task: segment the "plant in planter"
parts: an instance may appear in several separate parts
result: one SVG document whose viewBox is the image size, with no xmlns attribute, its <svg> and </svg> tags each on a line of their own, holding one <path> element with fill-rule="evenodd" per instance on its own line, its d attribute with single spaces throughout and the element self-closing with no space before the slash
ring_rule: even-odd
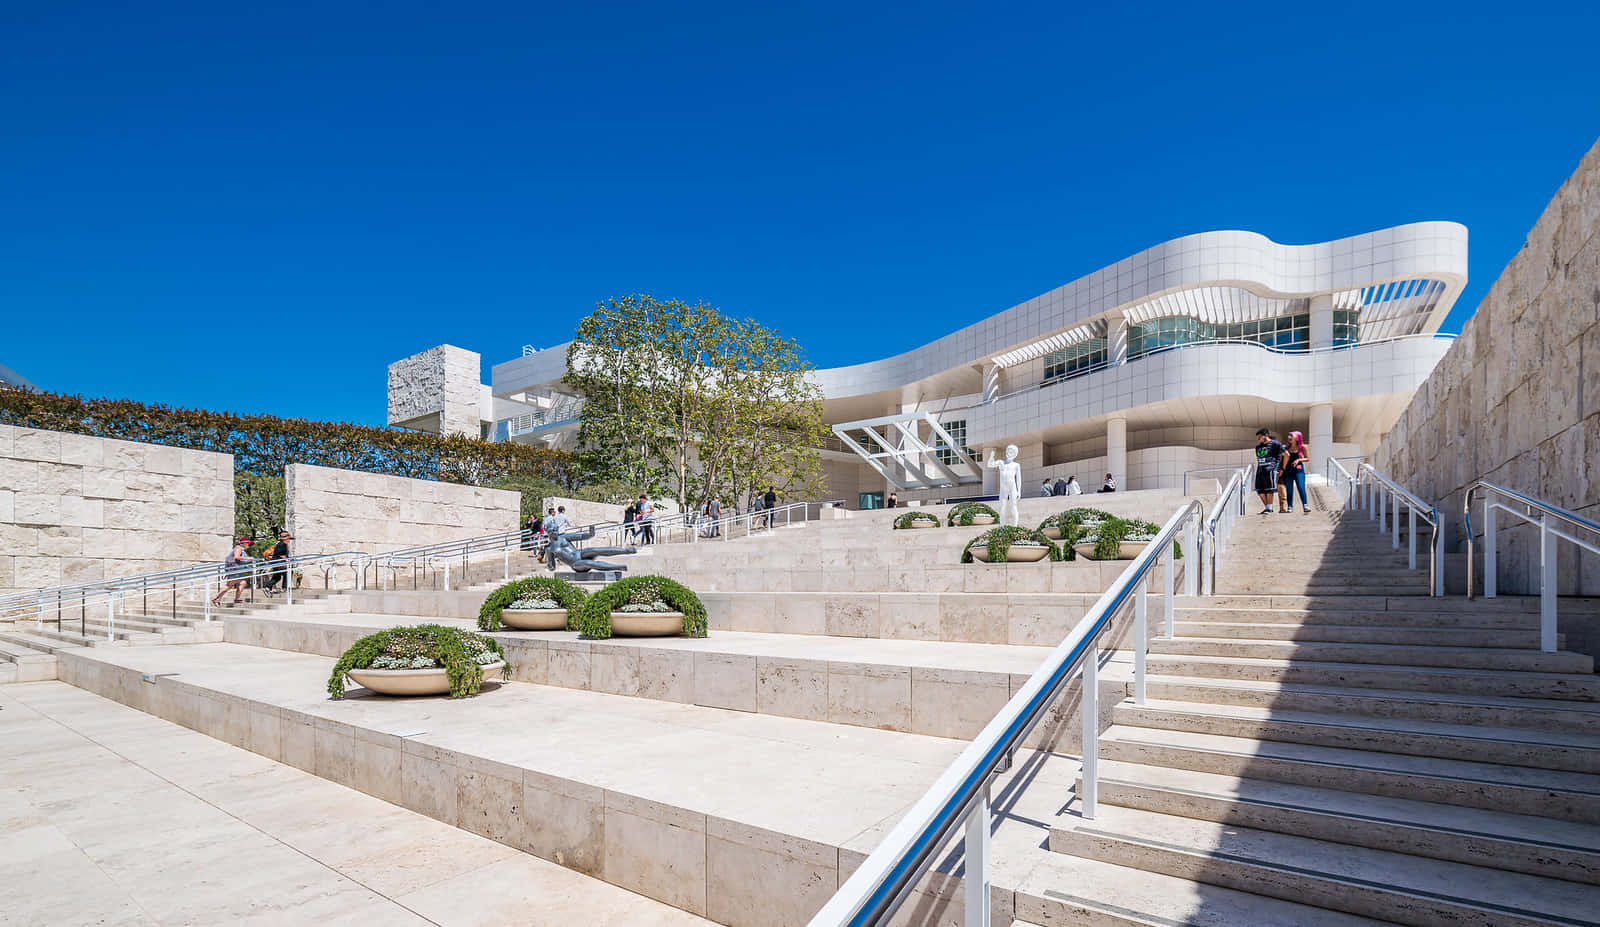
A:
<svg viewBox="0 0 1600 927">
<path fill-rule="evenodd" d="M 974 562 L 974 550 L 978 551 L 991 563 L 1018 562 L 1011 557 L 1014 550 L 1043 550 L 1043 554 L 1034 559 L 1048 559 L 1052 561 L 1060 561 L 1068 558 L 1059 546 L 1037 530 L 1014 526 L 1000 526 L 989 530 L 969 541 L 962 551 L 960 562 L 965 564 Z"/>
<path fill-rule="evenodd" d="M 1038 529 L 1048 537 L 1061 540 L 1068 547 L 1085 531 L 1096 527 L 1113 518 L 1111 514 L 1095 508 L 1078 507 L 1051 516 L 1039 524 Z"/>
<path fill-rule="evenodd" d="M 548 576 L 534 576 L 506 583 L 489 594 L 481 607 L 477 622 L 481 631 L 501 630 L 505 610 L 535 613 L 546 612 L 553 625 L 557 609 L 564 613 L 559 626 L 570 630 L 578 630 L 577 609 L 589 595 L 585 590 L 567 581 Z M 540 622 L 538 629 L 556 629 Z M 524 621 L 512 626 L 519 627 L 529 622 Z"/>
<path fill-rule="evenodd" d="M 1137 556 L 1160 532 L 1160 525 L 1136 519 L 1122 519 L 1113 517 L 1086 532 L 1075 540 L 1077 551 L 1094 560 L 1107 560 L 1130 559 Z M 1181 545 L 1174 541 L 1174 557 L 1178 559 L 1182 557 Z"/>
<path fill-rule="evenodd" d="M 577 610 L 579 628 L 584 638 L 601 639 L 612 637 L 615 618 L 626 616 L 630 630 L 622 633 L 682 634 L 693 637 L 705 637 L 707 633 L 707 612 L 702 602 L 692 590 L 667 578 L 651 574 L 626 578 L 610 584 L 590 596 Z M 649 620 L 657 617 L 680 616 L 669 629 L 666 622 Z M 660 626 L 659 630 L 648 629 L 652 625 Z"/>
<path fill-rule="evenodd" d="M 911 510 L 895 518 L 892 526 L 896 529 L 932 528 L 941 526 L 937 515 L 927 512 Z"/>
<path fill-rule="evenodd" d="M 499 643 L 491 638 L 446 626 L 425 624 L 416 626 L 392 628 L 361 638 L 346 651 L 335 665 L 327 687 L 331 698 L 343 698 L 346 675 L 362 685 L 380 692 L 394 684 L 391 694 L 441 694 L 445 692 L 456 698 L 477 694 L 483 681 L 500 676 L 508 666 Z"/>
<path fill-rule="evenodd" d="M 998 514 L 994 508 L 982 502 L 963 502 L 952 507 L 948 514 L 947 522 L 948 526 L 968 526 L 988 524 L 992 524 L 998 521 Z"/>
</svg>

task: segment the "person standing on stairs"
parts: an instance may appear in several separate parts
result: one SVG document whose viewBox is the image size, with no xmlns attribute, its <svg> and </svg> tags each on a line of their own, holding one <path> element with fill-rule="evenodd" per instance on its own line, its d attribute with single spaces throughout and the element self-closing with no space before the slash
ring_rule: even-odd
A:
<svg viewBox="0 0 1600 927">
<path fill-rule="evenodd" d="M 1305 466 L 1309 460 L 1309 451 L 1301 431 L 1291 431 L 1286 452 L 1282 483 L 1286 497 L 1287 508 L 1282 510 L 1293 512 L 1296 487 L 1298 487 L 1303 513 L 1310 513 L 1308 497 L 1306 491 Z"/>
<path fill-rule="evenodd" d="M 1277 493 L 1277 483 L 1279 475 L 1286 463 L 1288 455 L 1283 445 L 1272 437 L 1269 429 L 1262 427 L 1256 433 L 1257 444 L 1255 449 L 1256 457 L 1255 490 L 1264 506 L 1261 515 L 1271 514 L 1274 497 Z"/>
<path fill-rule="evenodd" d="M 244 575 L 245 563 L 256 558 L 249 555 L 248 547 L 253 541 L 248 537 L 240 537 L 224 561 L 225 570 L 223 576 L 225 583 L 212 600 L 212 605 L 216 607 L 222 604 L 220 600 L 231 589 L 235 596 L 229 605 L 236 605 L 240 603 L 243 590 L 247 581 Z"/>
</svg>

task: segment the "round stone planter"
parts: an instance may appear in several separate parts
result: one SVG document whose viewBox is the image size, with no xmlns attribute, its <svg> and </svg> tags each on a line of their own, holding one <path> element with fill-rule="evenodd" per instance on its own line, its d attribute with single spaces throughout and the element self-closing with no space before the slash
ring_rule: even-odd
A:
<svg viewBox="0 0 1600 927">
<path fill-rule="evenodd" d="M 1128 542 L 1124 541 L 1119 544 L 1118 560 L 1131 560 L 1137 557 L 1147 547 L 1149 542 Z M 1096 545 L 1092 543 L 1074 545 L 1074 549 L 1079 557 L 1085 559 L 1093 559 Z"/>
<path fill-rule="evenodd" d="M 398 696 L 447 694 L 450 690 L 447 672 L 443 667 L 424 669 L 387 670 L 377 669 L 352 669 L 346 674 L 358 684 L 377 694 Z M 500 679 L 505 666 L 503 660 L 482 666 L 484 683 Z"/>
<path fill-rule="evenodd" d="M 519 630 L 542 631 L 563 630 L 567 628 L 568 615 L 565 609 L 508 609 L 501 610 L 501 621 L 508 628 Z"/>
<path fill-rule="evenodd" d="M 971 526 L 988 525 L 996 524 L 997 520 L 995 516 L 984 514 L 973 515 L 971 522 Z"/>
<path fill-rule="evenodd" d="M 1062 536 L 1059 528 L 1052 526 L 1041 529 L 1041 533 L 1053 540 L 1060 540 Z"/>
<path fill-rule="evenodd" d="M 1037 562 L 1044 559 L 1048 556 L 1048 549 L 1043 547 L 1031 547 L 1014 544 L 1007 548 L 1005 562 L 1012 563 L 1028 563 Z M 987 545 L 974 546 L 970 551 L 975 560 L 986 563 L 990 562 Z"/>
<path fill-rule="evenodd" d="M 936 519 L 930 521 L 918 520 L 913 520 L 906 526 L 911 529 L 916 529 L 935 528 L 940 527 L 940 522 Z"/>
<path fill-rule="evenodd" d="M 674 636 L 682 633 L 684 617 L 682 612 L 613 612 L 611 616 L 611 630 L 613 636 Z"/>
</svg>

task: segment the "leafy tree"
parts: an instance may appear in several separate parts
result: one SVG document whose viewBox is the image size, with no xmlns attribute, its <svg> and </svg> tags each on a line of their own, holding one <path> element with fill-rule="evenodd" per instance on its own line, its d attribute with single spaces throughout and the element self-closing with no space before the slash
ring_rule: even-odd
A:
<svg viewBox="0 0 1600 927">
<path fill-rule="evenodd" d="M 752 320 L 729 318 L 710 305 L 631 295 L 601 303 L 581 324 L 568 352 L 566 382 L 586 397 L 579 430 L 589 468 L 612 479 L 672 494 L 686 510 L 708 495 L 739 500 L 770 484 L 784 487 L 787 493 L 811 494 L 822 481 L 819 447 L 828 430 L 821 420 L 821 393 L 798 345 Z"/>
<path fill-rule="evenodd" d="M 557 497 L 566 495 L 564 488 L 551 480 L 540 477 L 517 476 L 502 478 L 493 482 L 491 488 L 517 491 L 521 493 L 520 518 L 524 523 L 530 514 L 538 513 L 542 515 L 546 508 L 544 500 L 551 497 Z"/>
<path fill-rule="evenodd" d="M 597 483 L 582 487 L 574 492 L 573 497 L 581 500 L 625 506 L 647 490 L 636 485 L 612 480 Z"/>
<path fill-rule="evenodd" d="M 285 482 L 281 473 L 277 475 L 235 472 L 234 479 L 236 508 L 234 526 L 239 535 L 259 539 L 276 539 L 275 534 L 285 523 Z"/>
</svg>

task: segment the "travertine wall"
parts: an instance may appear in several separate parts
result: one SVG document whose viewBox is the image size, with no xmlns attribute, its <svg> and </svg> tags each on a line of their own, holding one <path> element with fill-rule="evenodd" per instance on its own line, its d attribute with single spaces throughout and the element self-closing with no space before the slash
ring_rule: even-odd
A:
<svg viewBox="0 0 1600 927">
<path fill-rule="evenodd" d="M 1375 463 L 1448 516 L 1450 551 L 1463 543 L 1462 495 L 1469 482 L 1483 478 L 1600 520 L 1600 343 L 1600 146 L 1597 142 L 1555 196 L 1455 342 L 1378 449 Z M 1525 528 L 1510 532 L 1499 545 L 1499 589 L 1512 593 L 1535 593 L 1539 589 L 1537 532 Z M 1600 557 L 1578 557 L 1572 545 L 1561 544 L 1560 592 L 1600 596 Z M 1474 514 L 1474 531 L 1482 532 L 1480 508 Z"/>
<path fill-rule="evenodd" d="M 449 345 L 440 345 L 390 364 L 388 368 L 388 421 L 390 425 L 445 435 L 460 433 L 476 438 L 480 433 L 481 356 L 477 353 Z"/>
<path fill-rule="evenodd" d="M 296 556 L 350 551 L 379 552 L 510 531 L 517 527 L 520 505 L 519 492 L 298 464 L 285 467 L 286 524 L 296 539 L 292 548 Z"/>
<path fill-rule="evenodd" d="M 117 577 L 225 558 L 234 524 L 233 461 L 231 455 L 0 425 L 0 591 L 37 588 Z"/>
</svg>

